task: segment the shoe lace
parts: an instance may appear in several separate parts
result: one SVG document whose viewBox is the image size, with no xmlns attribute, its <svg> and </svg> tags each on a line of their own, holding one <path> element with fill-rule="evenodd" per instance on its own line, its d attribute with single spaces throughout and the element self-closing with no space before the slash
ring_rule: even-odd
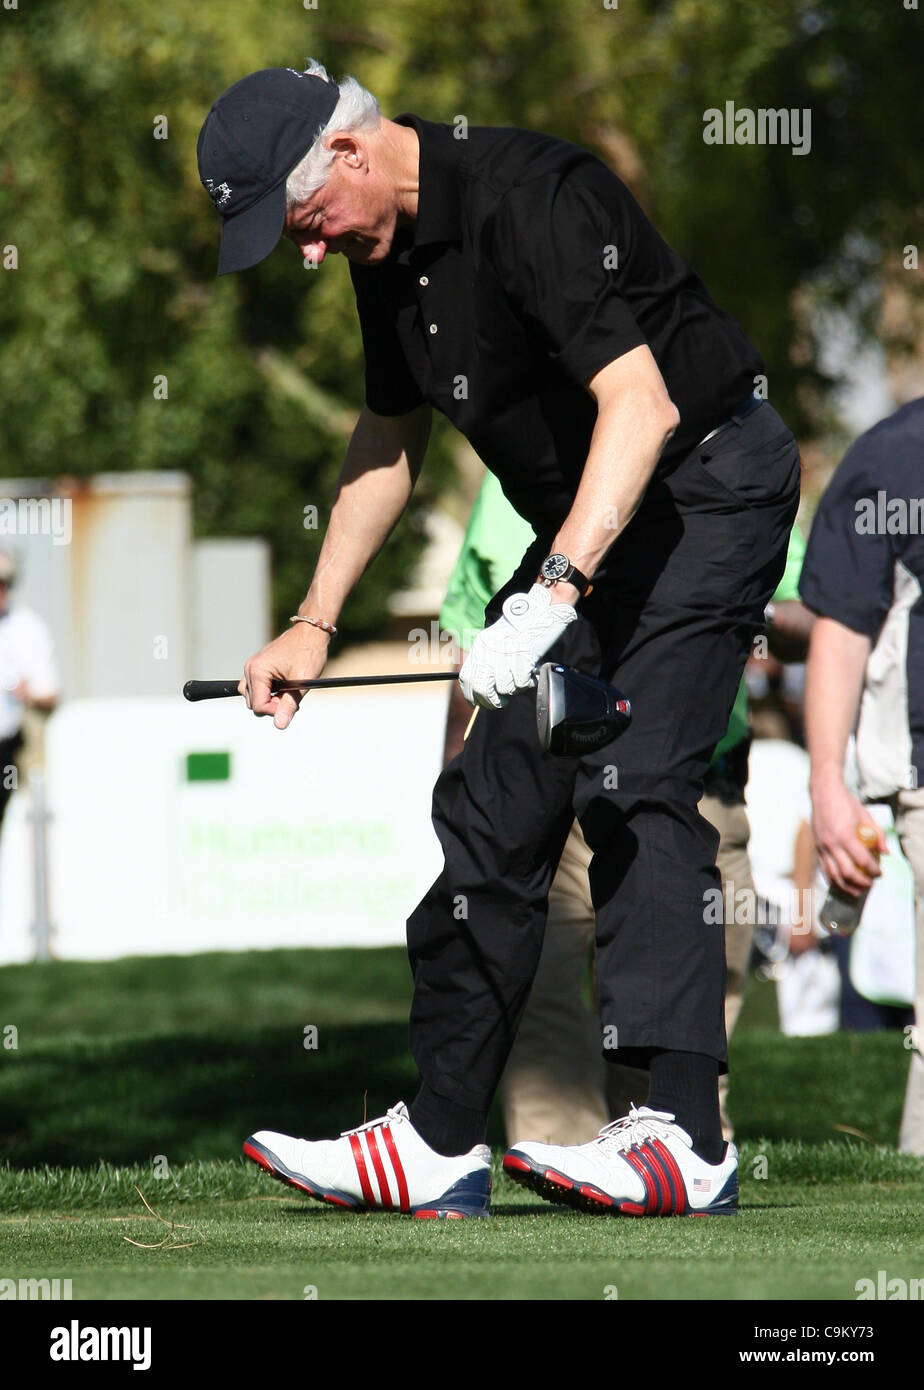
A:
<svg viewBox="0 0 924 1390">
<path fill-rule="evenodd" d="M 406 1110 L 397 1105 L 388 1109 L 385 1115 L 369 1121 L 350 1129 L 341 1132 L 340 1137 L 346 1137 L 366 1131 L 390 1122 L 394 1123 L 403 1121 L 406 1117 Z"/>
<path fill-rule="evenodd" d="M 672 1113 L 648 1111 L 643 1116 L 635 1104 L 631 1104 L 627 1115 L 603 1127 L 593 1142 L 598 1144 L 607 1151 L 619 1152 L 641 1144 L 647 1140 L 665 1140 L 681 1133 Z"/>
</svg>

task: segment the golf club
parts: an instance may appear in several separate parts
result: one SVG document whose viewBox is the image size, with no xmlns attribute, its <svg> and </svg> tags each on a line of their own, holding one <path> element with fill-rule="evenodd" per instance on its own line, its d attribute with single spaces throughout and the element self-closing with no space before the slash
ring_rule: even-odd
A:
<svg viewBox="0 0 924 1390">
<path fill-rule="evenodd" d="M 272 694 L 297 693 L 313 689 L 358 687 L 365 686 L 454 680 L 458 678 L 456 672 L 419 673 L 375 676 L 360 676 L 287 681 L 274 680 L 271 685 Z M 183 688 L 184 697 L 190 702 L 234 696 L 239 694 L 238 686 L 240 677 L 227 680 L 188 680 Z"/>
<path fill-rule="evenodd" d="M 617 689 L 602 679 L 584 674 L 558 663 L 547 662 L 540 667 L 537 680 L 536 711 L 539 740 L 542 748 L 553 754 L 579 756 L 604 746 L 622 733 L 631 721 L 631 704 Z"/>
<path fill-rule="evenodd" d="M 558 663 L 546 662 L 538 670 L 536 695 L 536 712 L 539 741 L 544 750 L 557 755 L 578 756 L 602 747 L 624 731 L 631 719 L 631 703 L 607 682 Z M 458 678 L 455 672 L 321 678 L 315 680 L 273 681 L 271 687 L 273 693 L 453 680 Z M 228 680 L 190 680 L 182 687 L 185 698 L 192 702 L 238 695 L 239 677 Z"/>
</svg>

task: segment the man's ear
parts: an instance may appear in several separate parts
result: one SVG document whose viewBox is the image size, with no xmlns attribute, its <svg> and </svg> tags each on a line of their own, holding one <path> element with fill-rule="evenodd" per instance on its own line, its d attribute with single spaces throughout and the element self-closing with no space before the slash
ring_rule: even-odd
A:
<svg viewBox="0 0 924 1390">
<path fill-rule="evenodd" d="M 364 148 L 353 134 L 346 132 L 334 134 L 326 141 L 327 147 L 337 158 L 341 159 L 349 168 L 360 169 L 367 164 L 368 158 Z"/>
</svg>

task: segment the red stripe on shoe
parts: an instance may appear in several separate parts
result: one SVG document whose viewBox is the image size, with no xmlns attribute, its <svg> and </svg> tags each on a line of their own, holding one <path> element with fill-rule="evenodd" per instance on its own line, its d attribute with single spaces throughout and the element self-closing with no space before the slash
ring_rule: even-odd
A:
<svg viewBox="0 0 924 1390">
<path fill-rule="evenodd" d="M 658 1200 L 652 1214 L 671 1214 L 674 1209 L 674 1203 L 669 1176 L 660 1156 L 652 1147 L 650 1141 L 644 1141 L 637 1150 L 641 1158 L 650 1168 L 658 1189 Z"/>
<path fill-rule="evenodd" d="M 642 1158 L 636 1149 L 630 1148 L 619 1156 L 624 1158 L 643 1180 L 646 1195 L 645 1210 L 646 1214 L 650 1214 L 657 1210 L 658 1196 L 656 1183 L 649 1166 Z"/>
<path fill-rule="evenodd" d="M 391 1132 L 389 1125 L 384 1125 L 382 1132 L 383 1138 L 393 1167 L 397 1183 L 401 1211 L 406 1212 L 410 1211 L 409 1195 L 405 1176 L 397 1149 L 396 1143 Z"/>
<path fill-rule="evenodd" d="M 351 1134 L 350 1143 L 362 1190 L 364 1201 L 369 1205 L 375 1205 L 375 1199 L 371 1184 L 369 1180 L 367 1169 L 360 1141 L 356 1134 Z"/>
<path fill-rule="evenodd" d="M 381 1198 L 381 1205 L 386 1209 L 392 1209 L 393 1205 L 391 1197 L 386 1173 L 378 1147 L 375 1128 L 366 1132 L 369 1149 L 378 1182 Z"/>
<path fill-rule="evenodd" d="M 663 1140 L 654 1140 L 651 1145 L 656 1151 L 673 1178 L 677 1199 L 673 1209 L 676 1214 L 685 1214 L 687 1208 L 686 1191 L 685 1183 L 676 1160 L 667 1147 Z"/>
</svg>

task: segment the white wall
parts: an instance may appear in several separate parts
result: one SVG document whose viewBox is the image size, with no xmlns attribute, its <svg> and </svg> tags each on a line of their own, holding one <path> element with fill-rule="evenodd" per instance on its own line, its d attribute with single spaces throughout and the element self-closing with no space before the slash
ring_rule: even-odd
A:
<svg viewBox="0 0 924 1390">
<path fill-rule="evenodd" d="M 186 678 L 222 679 L 241 674 L 245 660 L 269 641 L 272 613 L 270 555 L 268 543 L 257 539 L 208 538 L 193 544 L 193 621 L 191 662 Z"/>
<path fill-rule="evenodd" d="M 67 518 L 67 535 L 26 528 L 21 533 L 0 534 L 0 547 L 12 547 L 19 555 L 22 576 L 12 598 L 33 608 L 51 626 L 64 699 L 127 695 L 176 695 L 190 676 L 229 676 L 241 670 L 243 660 L 269 640 L 271 620 L 269 547 L 263 539 L 193 540 L 191 480 L 181 472 L 101 474 L 78 484 L 36 480 L 0 479 L 0 501 L 33 498 L 56 508 L 55 518 Z M 7 520 L 12 509 L 0 510 L 0 519 Z"/>
<path fill-rule="evenodd" d="M 430 821 L 430 801 L 441 758 L 448 690 L 438 687 L 313 692 L 286 732 L 252 715 L 238 698 L 190 704 L 181 699 L 127 698 L 85 700 L 65 704 L 49 721 L 47 745 L 52 952 L 62 958 L 102 959 L 128 955 L 294 946 L 403 944 L 405 919 L 440 871 L 443 858 Z M 31 856 L 26 791 L 13 797 L 0 846 L 0 963 L 32 959 Z M 231 780 L 198 783 L 185 780 L 187 753 L 230 752 Z"/>
</svg>

